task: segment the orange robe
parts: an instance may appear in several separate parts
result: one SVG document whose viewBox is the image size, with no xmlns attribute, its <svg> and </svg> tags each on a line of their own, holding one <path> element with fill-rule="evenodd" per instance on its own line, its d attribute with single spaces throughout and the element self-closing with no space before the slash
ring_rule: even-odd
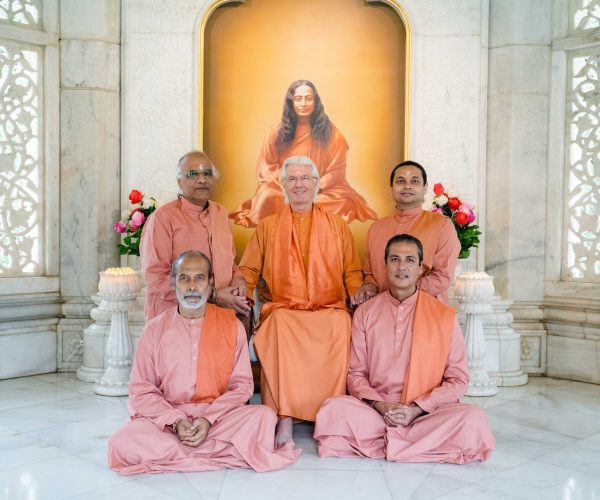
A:
<svg viewBox="0 0 600 500">
<path fill-rule="evenodd" d="M 172 261 L 186 250 L 197 250 L 206 254 L 212 262 L 216 288 L 221 288 L 229 285 L 233 277 L 240 274 L 234 261 L 235 251 L 226 209 L 221 205 L 212 201 L 208 201 L 208 210 L 204 210 L 200 207 L 189 202 L 182 197 L 159 208 L 148 218 L 143 231 L 140 248 L 141 264 L 147 288 L 145 308 L 145 320 L 149 320 L 178 303 L 170 279 Z"/>
<path fill-rule="evenodd" d="M 461 247 L 452 222 L 446 217 L 440 214 L 425 211 L 420 207 L 411 209 L 402 211 L 396 209 L 393 215 L 381 219 L 373 223 L 369 229 L 367 236 L 364 270 L 365 283 L 373 283 L 378 286 L 379 292 L 387 291 L 389 286 L 387 281 L 384 256 L 386 245 L 390 238 L 398 234 L 407 233 L 419 239 L 423 246 L 423 270 L 422 275 L 417 284 L 418 288 L 436 297 L 448 304 L 448 290 L 453 280 L 456 264 Z"/>
<path fill-rule="evenodd" d="M 264 141 L 257 165 L 257 178 L 259 185 L 253 198 L 242 203 L 230 216 L 237 224 L 247 227 L 255 227 L 265 217 L 279 212 L 284 207 L 284 197 L 280 182 L 280 167 L 284 160 L 292 156 L 307 156 L 316 164 L 320 177 L 320 189 L 317 201 L 322 208 L 340 216 L 348 223 L 356 219 L 363 221 L 377 218 L 376 213 L 368 207 L 365 199 L 352 188 L 346 179 L 346 153 L 349 148 L 347 142 L 335 126 L 331 123 L 331 138 L 327 145 L 323 146 L 313 140 L 311 133 L 311 126 L 307 125 L 298 125 L 293 142 L 279 153 L 275 144 L 279 125 L 272 127 Z"/>
<path fill-rule="evenodd" d="M 495 446 L 495 440 L 489 428 L 485 414 L 479 407 L 458 402 L 467 390 L 469 378 L 467 356 L 463 336 L 452 309 L 440 302 L 438 308 L 432 297 L 420 291 L 400 302 L 387 291 L 361 305 L 355 312 L 352 327 L 352 348 L 348 379 L 349 396 L 334 397 L 324 402 L 317 416 L 314 435 L 319 444 L 318 452 L 321 457 L 348 457 L 385 458 L 390 461 L 409 462 L 442 462 L 461 463 L 488 459 Z M 411 373 L 416 374 L 420 369 L 427 380 L 417 380 L 413 386 L 418 392 L 408 398 L 426 412 L 407 426 L 390 427 L 385 424 L 383 417 L 364 400 L 395 402 L 402 401 Z M 443 319 L 433 336 L 426 326 L 440 320 L 430 316 L 441 308 Z M 415 368 L 415 360 L 421 360 Z"/>
<path fill-rule="evenodd" d="M 346 224 L 338 216 L 328 213 L 314 204 L 312 212 L 296 214 L 287 206 L 278 214 L 270 216 L 263 220 L 250 240 L 240 264 L 240 269 L 248 284 L 250 298 L 261 276 L 266 284 L 259 294 L 264 303 L 261 310 L 260 325 L 256 331 L 254 345 L 262 366 L 261 390 L 263 403 L 274 409 L 278 414 L 313 421 L 322 402 L 330 396 L 344 394 L 350 345 L 350 316 L 346 308 L 346 299 L 362 286 L 362 275 L 351 232 Z"/>
</svg>

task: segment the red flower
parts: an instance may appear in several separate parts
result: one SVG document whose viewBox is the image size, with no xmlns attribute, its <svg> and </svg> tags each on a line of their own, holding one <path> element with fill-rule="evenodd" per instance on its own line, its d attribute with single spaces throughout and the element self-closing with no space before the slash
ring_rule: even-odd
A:
<svg viewBox="0 0 600 500">
<path fill-rule="evenodd" d="M 448 207 L 453 211 L 459 208 L 459 207 L 461 203 L 458 197 L 453 197 L 448 199 Z"/>
<path fill-rule="evenodd" d="M 435 183 L 434 186 L 433 190 L 435 195 L 439 195 L 444 194 L 445 190 L 442 184 L 440 183 Z"/>
<path fill-rule="evenodd" d="M 468 223 L 469 216 L 463 212 L 458 212 L 455 216 L 456 223 L 462 226 Z"/>
<path fill-rule="evenodd" d="M 142 201 L 143 195 L 143 193 L 138 190 L 134 189 L 130 192 L 129 197 L 129 199 L 132 204 L 136 204 Z"/>
</svg>

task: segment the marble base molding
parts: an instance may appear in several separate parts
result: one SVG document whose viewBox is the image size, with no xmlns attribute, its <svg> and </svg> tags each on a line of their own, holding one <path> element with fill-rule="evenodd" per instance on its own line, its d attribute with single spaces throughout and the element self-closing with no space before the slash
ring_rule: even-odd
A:
<svg viewBox="0 0 600 500">
<path fill-rule="evenodd" d="M 44 293 L 42 294 L 29 294 L 0 296 L 0 379 L 18 377 L 53 372 L 57 370 L 57 325 L 60 312 L 60 297 L 58 293 Z"/>
<path fill-rule="evenodd" d="M 548 298 L 544 305 L 544 315 L 547 332 L 547 376 L 600 384 L 600 303 L 595 300 L 571 298 Z"/>
</svg>

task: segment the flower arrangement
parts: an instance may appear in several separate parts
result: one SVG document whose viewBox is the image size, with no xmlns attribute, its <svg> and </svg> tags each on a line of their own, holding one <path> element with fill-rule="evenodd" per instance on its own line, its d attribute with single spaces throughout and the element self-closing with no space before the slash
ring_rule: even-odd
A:
<svg viewBox="0 0 600 500">
<path fill-rule="evenodd" d="M 138 190 L 134 189 L 129 193 L 129 199 L 131 203 L 131 208 L 124 210 L 121 215 L 121 220 L 115 222 L 114 227 L 115 231 L 120 234 L 125 235 L 122 241 L 117 247 L 121 255 L 127 254 L 139 256 L 139 245 L 143 227 L 149 215 L 155 211 L 157 207 L 156 198 L 150 197 L 148 202 L 144 202 L 144 194 Z"/>
<path fill-rule="evenodd" d="M 458 197 L 450 197 L 441 183 L 434 184 L 434 195 L 432 212 L 436 212 L 445 215 L 451 219 L 455 227 L 461 246 L 459 258 L 468 258 L 470 254 L 470 248 L 474 247 L 478 247 L 481 232 L 478 225 L 474 224 L 476 217 L 472 206 L 464 202 Z"/>
</svg>

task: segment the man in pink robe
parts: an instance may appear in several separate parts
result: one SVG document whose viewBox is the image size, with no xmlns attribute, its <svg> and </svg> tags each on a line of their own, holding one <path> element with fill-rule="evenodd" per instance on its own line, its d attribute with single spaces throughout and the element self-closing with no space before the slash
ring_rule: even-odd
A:
<svg viewBox="0 0 600 500">
<path fill-rule="evenodd" d="M 212 300 L 219 306 L 233 309 L 239 314 L 248 315 L 249 307 L 246 298 L 247 286 L 235 263 L 235 249 L 229 223 L 227 209 L 210 199 L 219 174 L 212 162 L 202 151 L 191 151 L 183 156 L 178 162 L 177 181 L 182 193 L 179 197 L 156 210 L 149 218 L 144 227 L 140 247 L 141 262 L 147 289 L 145 308 L 145 321 L 178 304 L 170 282 L 171 264 L 176 257 L 187 250 L 198 250 L 208 256 L 214 268 L 215 290 Z"/>
<path fill-rule="evenodd" d="M 364 284 L 354 301 L 357 305 L 388 289 L 385 264 L 382 258 L 386 244 L 393 235 L 404 233 L 410 234 L 420 240 L 424 248 L 422 274 L 417 283 L 418 288 L 448 303 L 448 290 L 453 280 L 456 264 L 461 248 L 453 223 L 449 218 L 441 214 L 423 210 L 424 197 L 428 187 L 426 170 L 418 163 L 413 161 L 405 161 L 396 166 L 392 171 L 390 177 L 390 186 L 395 205 L 394 214 L 375 221 L 370 227 L 367 236 L 364 269 Z"/>
<path fill-rule="evenodd" d="M 164 312 L 146 325 L 137 349 L 129 387 L 129 403 L 132 419 L 109 439 L 108 460 L 110 468 L 122 474 L 202 471 L 226 468 L 252 468 L 259 472 L 280 469 L 294 462 L 300 452 L 290 444 L 274 450 L 274 435 L 277 416 L 270 408 L 260 405 L 245 405 L 253 393 L 253 381 L 244 327 L 231 312 L 206 303 L 213 282 L 210 261 L 200 252 L 190 251 L 181 255 L 173 264 L 173 282 L 180 305 Z M 218 319 L 210 320 L 209 311 Z M 205 326 L 211 321 L 211 329 Z"/>
<path fill-rule="evenodd" d="M 317 416 L 314 434 L 320 457 L 347 457 L 356 456 L 402 462 L 447 462 L 459 464 L 488 458 L 495 446 L 484 412 L 476 406 L 458 403 L 468 387 L 468 366 L 463 337 L 453 309 L 415 287 L 421 271 L 422 247 L 418 239 L 404 233 L 391 238 L 385 250 L 385 261 L 390 289 L 359 307 L 353 317 L 351 358 L 347 382 L 349 396 L 333 397 L 324 402 Z"/>
</svg>

